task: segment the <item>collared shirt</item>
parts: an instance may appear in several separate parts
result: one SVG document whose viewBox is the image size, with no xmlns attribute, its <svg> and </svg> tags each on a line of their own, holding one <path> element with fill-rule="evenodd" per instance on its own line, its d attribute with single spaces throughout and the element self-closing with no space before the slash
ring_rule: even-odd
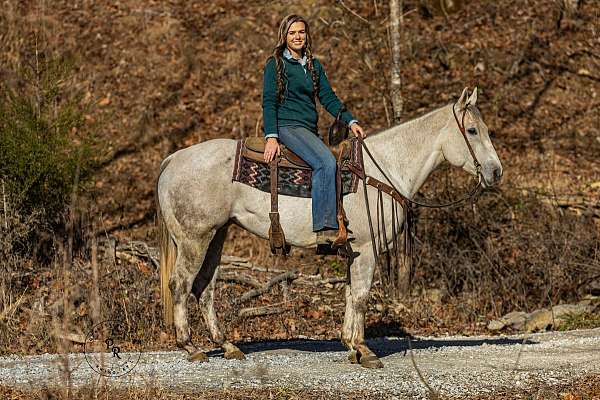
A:
<svg viewBox="0 0 600 400">
<path fill-rule="evenodd" d="M 280 122 L 282 126 L 304 126 L 312 131 L 316 131 L 316 125 L 318 118 L 313 99 L 308 97 L 308 90 L 293 91 L 292 98 L 280 105 L 277 102 L 276 91 L 275 64 L 272 58 L 265 66 L 263 86 L 263 119 L 265 128 L 265 138 L 278 137 L 277 127 Z M 315 57 L 314 66 L 319 74 L 320 89 L 319 100 L 331 115 L 336 115 L 336 107 L 341 106 L 339 100 L 333 92 L 321 65 Z M 285 48 L 282 54 L 288 62 L 300 64 L 306 77 L 307 71 L 307 55 L 299 59 L 294 58 L 288 48 Z M 343 119 L 348 122 L 349 126 L 357 122 L 348 111 L 345 110 Z M 313 105 L 309 106 L 312 100 Z"/>
<path fill-rule="evenodd" d="M 288 59 L 294 59 L 299 62 L 302 66 L 306 75 L 307 72 L 307 68 L 306 66 L 307 62 L 307 58 L 306 55 L 303 55 L 301 59 L 295 59 L 287 47 L 286 47 L 283 52 L 283 56 L 287 58 Z"/>
</svg>

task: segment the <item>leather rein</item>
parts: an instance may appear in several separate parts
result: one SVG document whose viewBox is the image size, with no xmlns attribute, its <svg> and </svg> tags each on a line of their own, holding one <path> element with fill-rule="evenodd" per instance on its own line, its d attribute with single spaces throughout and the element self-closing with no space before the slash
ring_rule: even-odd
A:
<svg viewBox="0 0 600 400">
<path fill-rule="evenodd" d="M 455 109 L 456 104 L 452 106 L 453 115 L 475 165 L 478 180 L 476 186 L 463 198 L 443 204 L 426 204 L 411 199 L 401 193 L 395 186 L 376 161 L 361 136 L 355 136 L 373 163 L 386 180 L 386 183 L 366 174 L 364 163 L 364 157 L 360 156 L 360 166 L 350 162 L 345 163 L 346 167 L 361 178 L 363 185 L 364 195 L 374 257 L 378 266 L 380 262 L 379 254 L 384 251 L 388 258 L 388 270 L 380 269 L 385 278 L 386 282 L 394 288 L 396 279 L 400 277 L 390 267 L 389 249 L 385 224 L 382 193 L 388 194 L 396 202 L 392 202 L 392 253 L 398 258 L 398 231 L 400 227 L 396 203 L 402 207 L 404 217 L 401 228 L 404 232 L 404 267 L 409 271 L 409 283 L 412 278 L 414 271 L 413 243 L 414 239 L 414 206 L 420 206 L 430 208 L 440 208 L 453 206 L 475 198 L 480 192 L 482 179 L 481 166 L 466 135 L 464 124 L 464 120 L 470 104 L 467 102 L 459 122 Z M 376 244 L 375 235 L 367 191 L 367 185 L 377 188 L 377 222 L 378 230 L 377 234 L 378 244 Z M 380 238 L 381 227 L 383 230 L 383 238 Z"/>
</svg>

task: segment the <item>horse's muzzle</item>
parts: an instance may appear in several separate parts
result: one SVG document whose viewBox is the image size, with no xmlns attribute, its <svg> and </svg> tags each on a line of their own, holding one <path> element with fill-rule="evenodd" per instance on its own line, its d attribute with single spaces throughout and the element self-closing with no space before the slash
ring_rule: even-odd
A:
<svg viewBox="0 0 600 400">
<path fill-rule="evenodd" d="M 482 170 L 482 174 L 483 178 L 482 182 L 484 187 L 492 187 L 497 185 L 501 182 L 503 174 L 503 170 L 501 166 L 496 163 L 491 162 L 485 164 Z"/>
</svg>

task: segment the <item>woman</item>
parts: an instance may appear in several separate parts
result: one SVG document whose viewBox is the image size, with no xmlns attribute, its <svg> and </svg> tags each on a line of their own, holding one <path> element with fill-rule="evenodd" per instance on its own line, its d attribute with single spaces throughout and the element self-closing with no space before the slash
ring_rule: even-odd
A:
<svg viewBox="0 0 600 400">
<path fill-rule="evenodd" d="M 338 227 L 336 216 L 336 187 L 335 182 L 336 162 L 331 152 L 318 136 L 317 129 L 318 114 L 316 108 L 316 97 L 331 115 L 335 116 L 343 105 L 333 92 L 322 65 L 312 54 L 312 42 L 307 21 L 300 16 L 291 14 L 285 17 L 280 24 L 277 44 L 264 69 L 263 96 L 263 110 L 264 132 L 267 139 L 264 156 L 265 162 L 270 162 L 275 156 L 280 154 L 279 141 L 285 145 L 312 167 L 312 204 L 313 230 L 318 234 L 318 243 L 322 244 L 333 238 Z M 365 138 L 365 133 L 349 111 L 344 111 L 341 118 L 347 123 L 354 134 Z M 335 240 L 336 245 L 343 244 Z"/>
</svg>

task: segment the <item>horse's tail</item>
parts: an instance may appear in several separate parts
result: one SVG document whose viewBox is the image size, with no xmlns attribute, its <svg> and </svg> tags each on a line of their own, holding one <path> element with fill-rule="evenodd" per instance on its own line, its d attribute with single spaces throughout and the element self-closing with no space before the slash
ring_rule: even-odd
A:
<svg viewBox="0 0 600 400">
<path fill-rule="evenodd" d="M 169 163 L 171 156 L 168 156 L 161 164 L 159 173 L 156 180 L 155 193 L 155 198 L 159 236 L 160 264 L 160 276 L 161 298 L 163 317 L 164 322 L 166 327 L 171 327 L 173 324 L 173 303 L 171 291 L 169 287 L 169 280 L 175 264 L 177 256 L 177 247 L 161 215 L 161 208 L 158 195 L 158 183 L 160 176 Z"/>
</svg>

